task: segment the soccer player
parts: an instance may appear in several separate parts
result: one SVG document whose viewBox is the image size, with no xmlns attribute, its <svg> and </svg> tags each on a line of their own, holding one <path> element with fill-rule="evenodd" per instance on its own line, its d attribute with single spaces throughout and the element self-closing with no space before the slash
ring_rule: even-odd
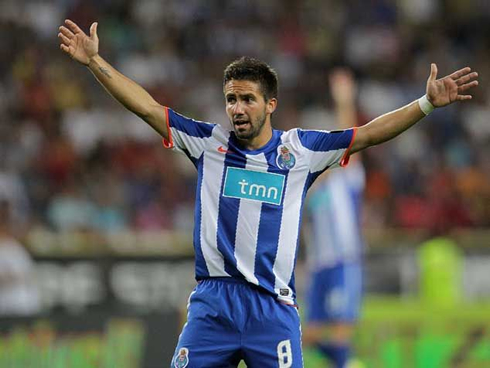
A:
<svg viewBox="0 0 490 368">
<path fill-rule="evenodd" d="M 476 74 L 465 68 L 437 81 L 437 65 L 432 64 L 425 95 L 421 99 L 378 118 L 363 127 L 334 132 L 300 130 L 280 131 L 272 128 L 271 117 L 277 106 L 277 74 L 262 61 L 244 57 L 233 62 L 225 69 L 223 85 L 226 113 L 230 121 L 230 131 L 219 125 L 201 122 L 185 117 L 158 103 L 139 85 L 121 74 L 100 56 L 96 22 L 91 25 L 88 36 L 74 22 L 67 20 L 60 28 L 61 50 L 88 68 L 109 93 L 125 107 L 140 117 L 162 136 L 164 145 L 186 155 L 198 170 L 196 197 L 194 240 L 197 286 L 189 298 L 188 319 L 177 344 L 171 367 L 236 367 L 241 359 L 250 367 L 302 367 L 300 323 L 295 302 L 294 271 L 300 223 L 300 212 L 308 188 L 319 175 L 328 168 L 346 165 L 351 154 L 393 138 L 420 120 L 435 107 L 441 107 L 456 101 L 471 99 L 464 92 L 477 84 Z"/>
<path fill-rule="evenodd" d="M 316 348 L 338 368 L 344 368 L 349 360 L 351 338 L 355 321 L 358 317 L 361 300 L 362 281 L 361 276 L 361 263 L 363 244 L 360 221 L 362 197 L 365 183 L 365 171 L 358 157 L 353 157 L 348 166 L 342 170 L 333 170 L 320 176 L 312 189 L 305 206 L 307 220 L 304 228 L 307 242 L 308 287 L 306 324 L 303 329 L 303 345 Z M 335 107 L 338 128 L 345 129 L 357 125 L 357 113 L 355 105 L 356 85 L 351 73 L 345 69 L 337 69 L 330 75 L 330 88 Z"/>
</svg>

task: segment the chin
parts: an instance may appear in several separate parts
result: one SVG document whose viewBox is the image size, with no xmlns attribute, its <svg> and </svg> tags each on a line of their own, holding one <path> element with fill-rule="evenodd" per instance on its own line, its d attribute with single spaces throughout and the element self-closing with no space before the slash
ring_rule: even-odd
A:
<svg viewBox="0 0 490 368">
<path fill-rule="evenodd" d="M 240 133 L 236 131 L 235 130 L 235 134 L 238 139 L 243 139 L 241 140 L 249 139 L 249 135 L 248 134 Z"/>
<path fill-rule="evenodd" d="M 249 140 L 255 137 L 254 135 L 248 132 L 244 133 L 242 133 L 234 132 L 236 133 L 236 137 L 241 140 Z"/>
</svg>

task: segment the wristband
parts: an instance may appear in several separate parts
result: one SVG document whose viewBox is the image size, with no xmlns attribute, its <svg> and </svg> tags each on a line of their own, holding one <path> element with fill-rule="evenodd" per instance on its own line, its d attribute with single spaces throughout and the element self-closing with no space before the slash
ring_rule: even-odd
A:
<svg viewBox="0 0 490 368">
<path fill-rule="evenodd" d="M 427 98 L 427 95 L 425 95 L 418 99 L 418 101 L 419 107 L 426 116 L 432 112 L 435 108 L 432 104 Z"/>
</svg>

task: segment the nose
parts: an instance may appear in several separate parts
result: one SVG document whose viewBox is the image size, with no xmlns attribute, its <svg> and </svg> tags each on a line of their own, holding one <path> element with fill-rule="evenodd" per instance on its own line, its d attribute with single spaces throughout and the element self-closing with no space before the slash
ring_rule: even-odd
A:
<svg viewBox="0 0 490 368">
<path fill-rule="evenodd" d="M 244 114 L 244 109 L 243 105 L 241 101 L 237 101 L 234 105 L 232 109 L 233 115 L 240 115 Z"/>
</svg>

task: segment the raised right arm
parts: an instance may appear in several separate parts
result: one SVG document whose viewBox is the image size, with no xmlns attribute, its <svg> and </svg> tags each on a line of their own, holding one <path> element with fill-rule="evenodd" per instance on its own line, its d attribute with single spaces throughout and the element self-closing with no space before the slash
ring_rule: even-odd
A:
<svg viewBox="0 0 490 368">
<path fill-rule="evenodd" d="M 141 118 L 146 122 L 163 137 L 167 139 L 168 137 L 165 108 L 154 100 L 148 92 L 136 83 L 116 70 L 100 56 L 96 55 L 89 62 L 88 67 L 103 87 L 118 101 L 129 110 Z"/>
<path fill-rule="evenodd" d="M 97 34 L 97 23 L 93 23 L 90 28 L 90 36 L 88 36 L 72 21 L 66 19 L 65 26 L 59 28 L 60 32 L 58 35 L 62 41 L 60 48 L 75 60 L 88 67 L 102 86 L 118 101 L 129 110 L 141 118 L 146 122 L 163 137 L 168 139 L 168 131 L 166 117 L 165 108 L 153 99 L 151 95 L 139 85 L 119 72 L 101 57 L 98 52 L 99 40 Z"/>
</svg>

